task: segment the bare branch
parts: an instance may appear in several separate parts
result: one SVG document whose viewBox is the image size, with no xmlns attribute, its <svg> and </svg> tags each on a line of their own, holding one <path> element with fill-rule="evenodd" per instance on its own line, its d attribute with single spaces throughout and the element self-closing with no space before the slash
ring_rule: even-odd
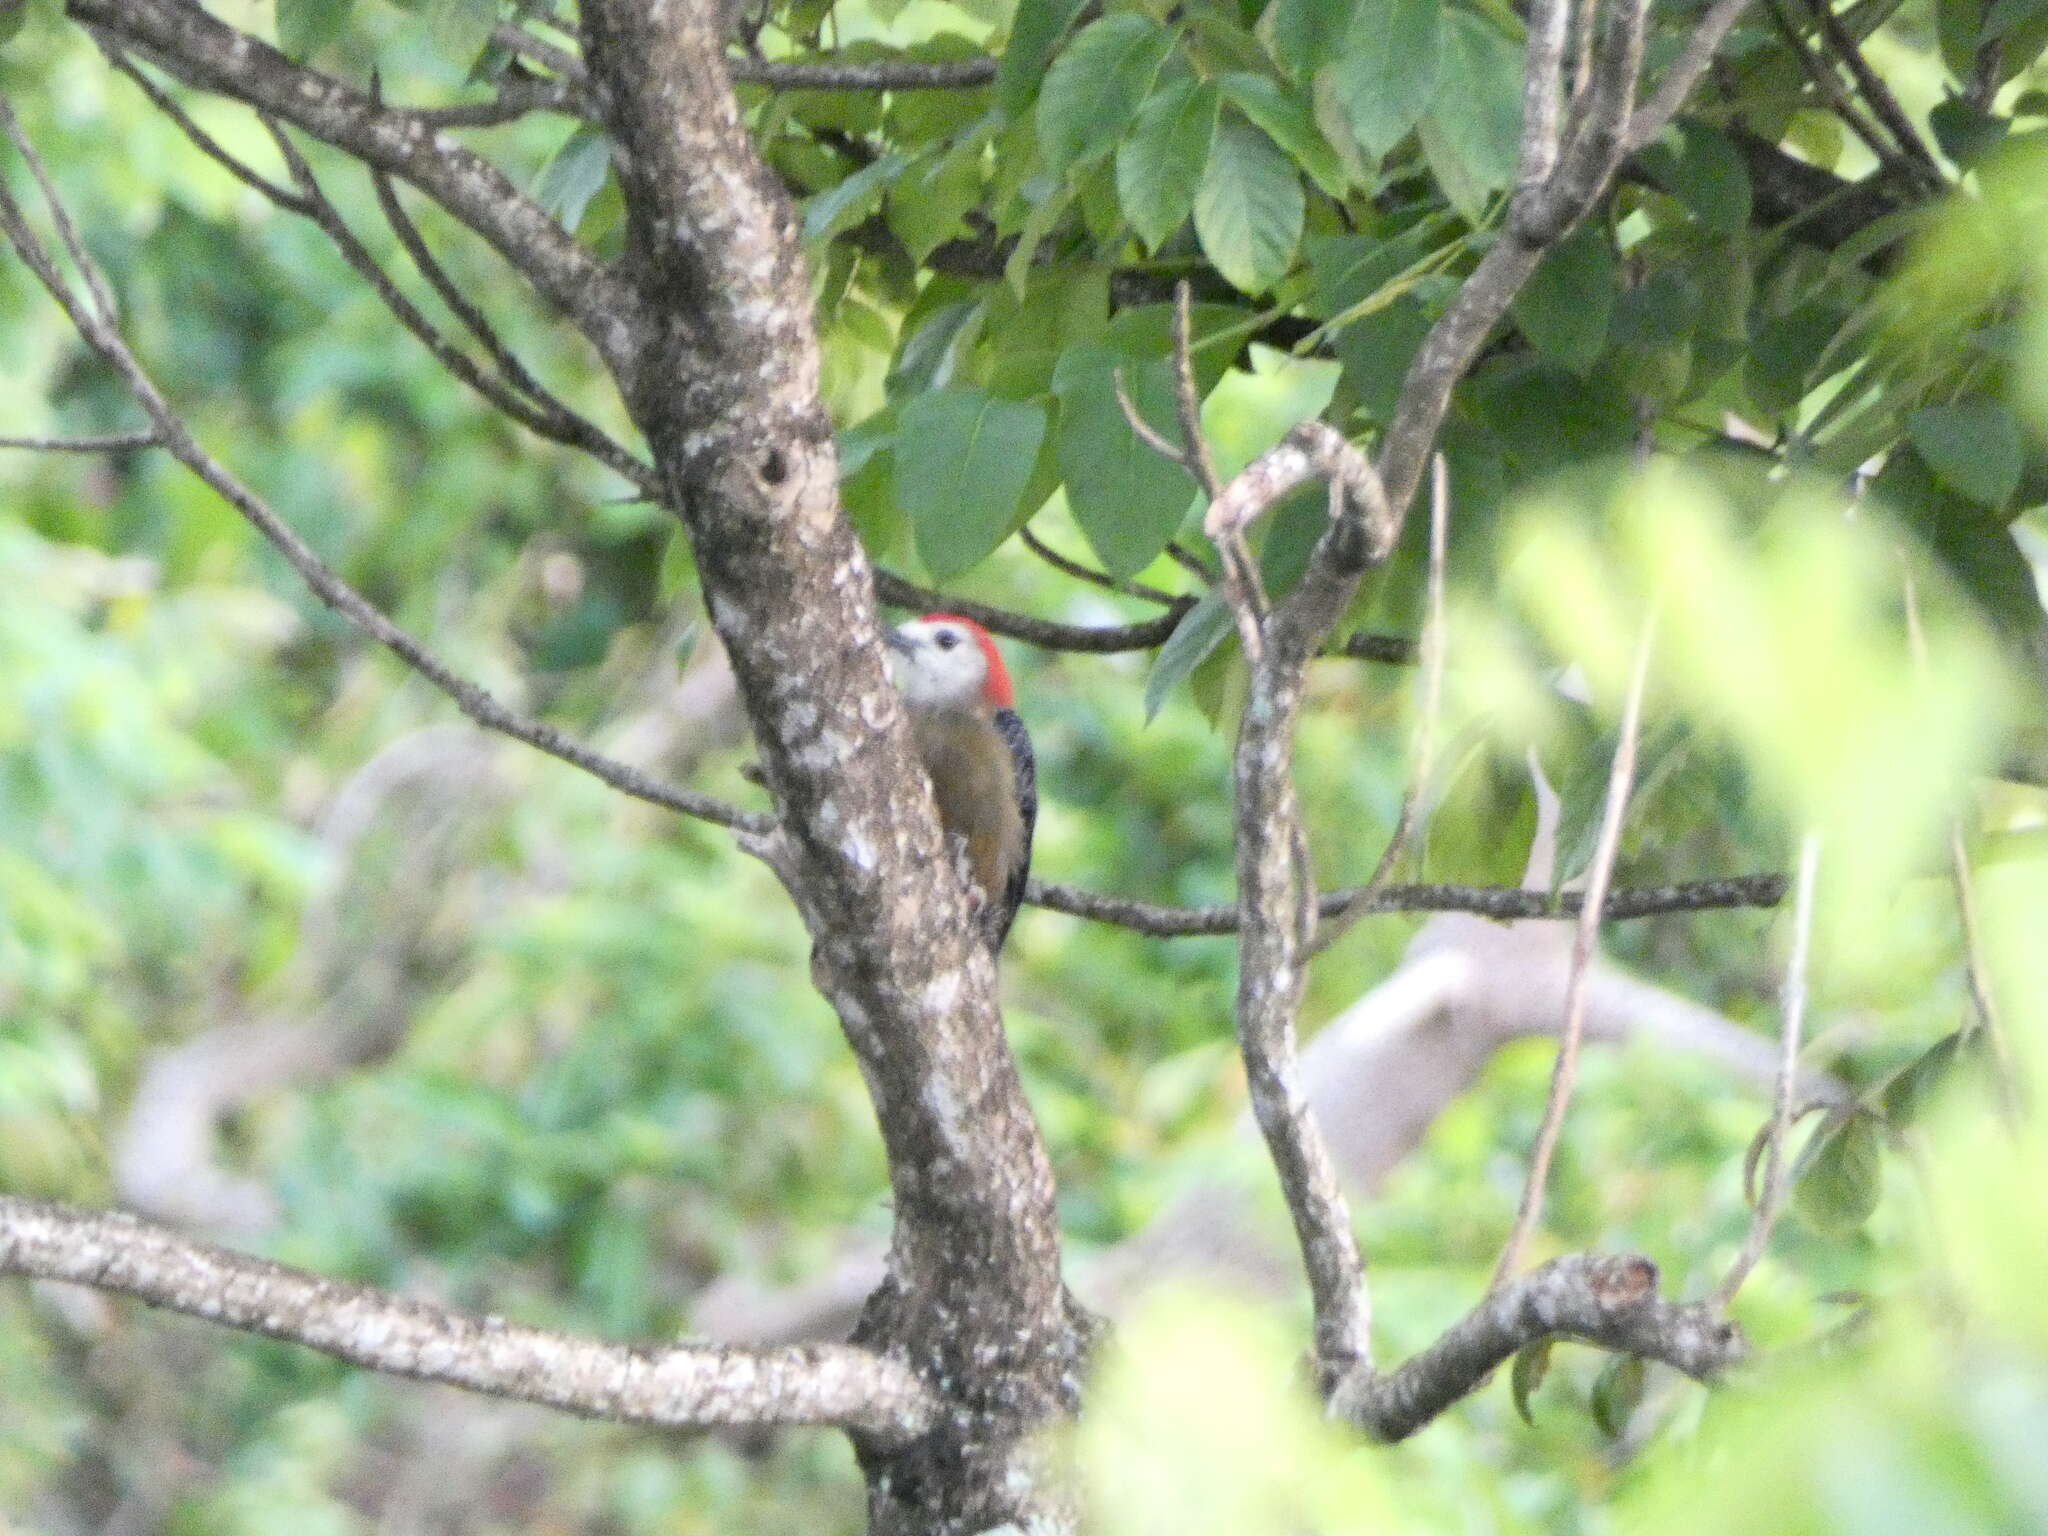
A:
<svg viewBox="0 0 2048 1536">
<path fill-rule="evenodd" d="M 1191 286 L 1184 278 L 1176 286 L 1172 340 L 1177 419 L 1185 447 L 1185 463 L 1208 500 L 1213 501 L 1222 493 L 1220 480 L 1201 424 L 1201 403 L 1192 356 Z M 1119 399 L 1123 399 L 1119 380 Z"/>
<path fill-rule="evenodd" d="M 157 388 L 111 322 L 77 299 L 5 187 L 0 186 L 0 230 L 70 319 L 82 338 L 119 374 L 152 422 L 161 445 L 233 506 L 283 555 L 317 597 L 444 692 L 475 723 L 525 742 L 578 767 L 627 794 L 723 826 L 758 832 L 769 825 L 766 816 L 740 811 L 712 797 L 660 783 L 581 744 L 555 728 L 518 715 L 474 683 L 454 672 L 341 578 L 264 502 L 203 449 Z M 0 98 L 0 122 L 30 165 L 39 163 L 4 98 Z"/>
<path fill-rule="evenodd" d="M 1792 946 L 1781 991 L 1780 1056 L 1766 1146 L 1763 1186 L 1739 1255 L 1713 1297 L 1716 1310 L 1726 1307 L 1763 1255 L 1789 1188 L 1792 1161 L 1789 1143 L 1794 1121 L 1799 1076 L 1798 1065 L 1808 991 L 1808 968 L 1819 849 L 1818 835 L 1810 832 L 1802 837 L 1796 874 Z"/>
<path fill-rule="evenodd" d="M 1397 1441 L 1411 1434 L 1484 1383 L 1491 1372 L 1525 1346 L 1547 1337 L 1565 1337 L 1668 1364 L 1697 1379 L 1711 1381 L 1747 1356 L 1742 1333 L 1704 1304 L 1678 1305 L 1657 1296 L 1657 1266 L 1639 1256 L 1582 1254 L 1561 1258 L 1490 1292 L 1482 1303 L 1432 1345 L 1394 1371 L 1379 1376 L 1361 1369 L 1341 1384 L 1331 1398 L 1331 1413 L 1384 1441 Z"/>
<path fill-rule="evenodd" d="M 67 0 L 68 13 L 113 45 L 141 52 L 187 84 L 246 103 L 413 184 L 498 250 L 541 294 L 566 313 L 615 368 L 628 352 L 641 320 L 635 292 L 487 160 L 455 142 L 420 114 L 387 106 L 336 79 L 293 63 L 273 47 L 228 26 L 186 0 Z"/>
<path fill-rule="evenodd" d="M 582 89 L 567 81 L 528 78 L 505 81 L 496 94 L 486 100 L 416 110 L 416 119 L 437 128 L 491 127 L 508 123 L 535 112 L 553 112 L 573 117 L 589 117 L 593 114 Z"/>
<path fill-rule="evenodd" d="M 15 449 L 31 451 L 85 453 L 114 452 L 150 448 L 160 445 L 155 431 L 137 432 L 66 438 L 0 437 L 0 449 Z"/>
<path fill-rule="evenodd" d="M 277 205 L 310 218 L 313 211 L 305 199 L 259 173 L 231 153 L 197 123 L 170 94 L 136 65 L 131 57 L 104 34 L 93 33 L 94 39 L 111 66 L 132 81 L 144 94 L 158 112 L 170 120 L 194 146 L 235 178 Z"/>
<path fill-rule="evenodd" d="M 1020 540 L 1031 553 L 1053 569 L 1076 579 L 1125 596 L 1168 606 L 1185 605 L 1189 599 L 1139 582 L 1116 577 L 1073 560 L 1053 549 L 1035 534 L 1028 525 L 1018 529 Z"/>
<path fill-rule="evenodd" d="M 1833 0 L 1806 0 L 1806 8 L 1815 20 L 1830 51 L 1846 67 L 1866 103 L 1892 136 L 1914 172 L 1913 178 L 1925 192 L 1939 193 L 1947 186 L 1938 161 L 1886 82 L 1870 66 L 1855 38 L 1845 28 L 1833 10 Z"/>
<path fill-rule="evenodd" d="M 1122 368 L 1118 367 L 1112 370 L 1112 380 L 1116 399 L 1131 430 L 1152 452 L 1174 463 L 1186 466 L 1191 455 L 1189 449 L 1175 445 L 1149 423 L 1138 409 L 1128 391 Z"/>
<path fill-rule="evenodd" d="M 1462 912 L 1505 922 L 1532 919 L 1569 919 L 1584 911 L 1585 895 L 1573 892 L 1550 893 L 1517 887 L 1446 884 L 1389 884 L 1370 894 L 1359 886 L 1323 894 L 1317 906 L 1323 918 L 1397 912 Z M 1158 937 L 1221 936 L 1238 931 L 1238 908 L 1230 905 L 1183 907 L 1132 900 L 1062 884 L 1033 880 L 1025 899 L 1044 908 Z M 1617 890 L 1609 895 L 1602 912 L 1603 923 L 1670 914 L 1778 905 L 1788 887 L 1784 875 L 1758 874 L 1720 879 Z"/>
<path fill-rule="evenodd" d="M 1712 62 L 1726 36 L 1755 0 L 1716 0 L 1687 39 L 1678 57 L 1667 67 L 1654 92 L 1634 113 L 1623 141 L 1624 154 L 1632 157 L 1653 142 L 1680 110 Z"/>
<path fill-rule="evenodd" d="M 905 59 L 852 60 L 828 57 L 776 60 L 731 55 L 724 60 L 729 77 L 733 82 L 762 85 L 776 89 L 855 90 L 886 91 L 968 89 L 992 83 L 999 61 L 989 57 L 936 61 Z M 565 80 L 580 84 L 588 80 L 584 62 L 520 28 L 503 24 L 492 34 L 499 45 L 548 69 Z"/>
<path fill-rule="evenodd" d="M 1323 654 L 1395 665 L 1414 665 L 1419 659 L 1418 643 L 1404 636 L 1362 631 L 1356 631 L 1325 649 Z"/>
<path fill-rule="evenodd" d="M 1542 1120 L 1515 1220 L 1494 1272 L 1492 1287 L 1498 1290 L 1513 1274 L 1542 1210 L 1551 1162 L 1572 1094 L 1585 1016 L 1587 983 L 1633 779 L 1639 738 L 1642 706 L 1655 627 L 1655 610 L 1644 620 L 1622 716 L 1600 826 L 1574 942 L 1564 1020 Z"/>
<path fill-rule="evenodd" d="M 852 61 L 817 58 L 794 60 L 769 60 L 738 57 L 728 60 L 732 79 L 739 82 L 765 85 L 777 89 L 862 90 L 908 91 L 913 90 L 968 89 L 988 84 L 994 79 L 998 60 L 991 58 L 930 61 L 903 59 Z"/>
<path fill-rule="evenodd" d="M 1921 170 L 1847 90 L 1828 61 L 1809 46 L 1779 0 L 1770 0 L 1771 17 L 1784 43 L 1830 110 L 1859 138 L 1887 174 L 1902 188 L 1925 188 Z"/>
<path fill-rule="evenodd" d="M 658 478 L 650 466 L 543 387 L 500 337 L 477 305 L 470 301 L 433 255 L 417 227 L 404 208 L 391 177 L 373 167 L 372 180 L 381 210 L 414 264 L 445 305 L 478 340 L 505 383 L 533 402 L 533 409 L 510 412 L 545 437 L 586 452 L 630 482 L 651 499 L 660 500 L 661 490 Z"/>
<path fill-rule="evenodd" d="M 1554 173 L 1563 140 L 1563 67 L 1571 16 L 1570 0 L 1536 0 L 1529 12 L 1528 45 L 1523 88 L 1523 130 L 1518 151 L 1516 187 L 1538 194 Z"/>
<path fill-rule="evenodd" d="M 489 404 L 539 436 L 583 450 L 652 498 L 660 495 L 659 479 L 650 467 L 583 418 L 563 408 L 548 395 L 542 402 L 514 389 L 512 382 L 487 374 L 465 351 L 453 344 L 399 288 L 349 226 L 318 183 L 310 165 L 276 120 L 264 112 L 262 118 L 299 189 L 296 201 L 283 204 L 313 221 L 395 317 L 451 375 L 480 395 Z"/>
<path fill-rule="evenodd" d="M 760 1348 L 689 1344 L 660 1346 L 624 1345 L 465 1315 L 194 1241 L 130 1215 L 0 1195 L 0 1273 L 76 1283 L 137 1298 L 152 1306 L 308 1347 L 362 1368 L 555 1407 L 590 1417 L 673 1428 L 818 1424 L 856 1429 L 890 1444 L 909 1439 L 933 1425 L 945 1408 L 906 1366 L 863 1349 L 842 1345 Z"/>
<path fill-rule="evenodd" d="M 1315 1316 L 1315 1359 L 1319 1384 L 1327 1389 L 1360 1365 L 1370 1370 L 1370 1308 L 1361 1257 L 1336 1169 L 1298 1083 L 1296 1021 L 1319 908 L 1290 768 L 1306 666 L 1343 610 L 1367 564 L 1384 559 L 1391 546 L 1392 518 L 1370 462 L 1328 425 L 1308 421 L 1218 489 L 1205 514 L 1205 531 L 1224 559 L 1224 586 L 1251 671 L 1250 696 L 1241 718 L 1233 764 L 1240 959 L 1235 1017 L 1253 1111 L 1277 1172 L 1307 1271 Z M 1331 519 L 1301 578 L 1277 608 L 1268 606 L 1245 536 L 1250 524 L 1311 475 L 1330 483 Z"/>
<path fill-rule="evenodd" d="M 875 591 L 882 603 L 918 612 L 947 611 L 969 617 L 995 633 L 1049 650 L 1078 653 L 1104 654 L 1148 650 L 1164 643 L 1196 600 L 1190 597 L 1175 598 L 1171 609 L 1155 618 L 1124 626 L 1092 627 L 1038 619 L 916 584 L 884 568 L 874 571 Z"/>
</svg>

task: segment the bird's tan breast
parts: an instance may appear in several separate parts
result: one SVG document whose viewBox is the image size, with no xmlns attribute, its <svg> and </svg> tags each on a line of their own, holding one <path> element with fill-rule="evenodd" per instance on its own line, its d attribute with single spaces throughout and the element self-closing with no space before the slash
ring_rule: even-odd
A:
<svg viewBox="0 0 2048 1536">
<path fill-rule="evenodd" d="M 1023 856 L 1023 828 L 1016 802 L 1015 776 L 1008 747 L 988 718 L 964 712 L 943 712 L 913 721 L 918 751 L 933 782 L 941 820 L 948 835 L 964 840 L 971 875 L 987 900 L 1001 901 L 1011 872 Z"/>
</svg>

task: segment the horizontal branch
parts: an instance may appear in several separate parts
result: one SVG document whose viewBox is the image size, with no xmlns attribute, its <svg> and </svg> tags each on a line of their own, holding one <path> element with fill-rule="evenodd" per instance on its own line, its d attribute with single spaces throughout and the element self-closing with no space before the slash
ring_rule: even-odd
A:
<svg viewBox="0 0 2048 1536">
<path fill-rule="evenodd" d="M 893 90 L 968 89 L 992 83 L 999 61 L 988 56 L 944 61 L 901 59 L 849 60 L 826 58 L 775 60 L 735 57 L 727 60 L 730 76 L 735 82 L 759 84 L 778 89 Z"/>
<path fill-rule="evenodd" d="M 558 1408 L 587 1417 L 673 1428 L 831 1425 L 892 1441 L 909 1440 L 930 1427 L 943 1411 L 940 1401 L 900 1362 L 845 1344 L 755 1348 L 691 1344 L 656 1346 L 625 1345 L 462 1314 L 195 1241 L 133 1216 L 0 1195 L 0 1273 L 82 1284 L 221 1325 L 299 1344 L 366 1369 Z"/>
<path fill-rule="evenodd" d="M 1394 1371 L 1381 1375 L 1362 1367 L 1331 1392 L 1331 1414 L 1385 1441 L 1403 1440 L 1484 1383 L 1490 1373 L 1525 1346 L 1550 1337 L 1564 1337 L 1667 1364 L 1699 1380 L 1711 1380 L 1746 1357 L 1747 1345 L 1742 1333 L 1705 1303 L 1675 1304 L 1657 1296 L 1658 1270 L 1650 1260 L 1638 1256 L 1581 1254 L 1558 1259 L 1497 1290 L 1433 1344 Z"/>
<path fill-rule="evenodd" d="M 1326 893 L 1318 899 L 1320 916 L 1406 912 L 1466 912 L 1503 921 L 1575 918 L 1583 907 L 1582 893 L 1530 891 L 1517 887 L 1440 884 L 1388 884 L 1373 892 L 1359 886 Z M 1043 908 L 1163 937 L 1226 935 L 1237 931 L 1238 910 L 1235 905 L 1184 907 L 1130 900 L 1071 886 L 1033 880 L 1025 900 Z M 1786 879 L 1779 874 L 1755 874 L 1721 879 L 1625 888 L 1610 893 L 1603 920 L 1615 921 L 1682 912 L 1776 906 L 1786 893 Z"/>
<path fill-rule="evenodd" d="M 920 611 L 947 611 L 969 618 L 995 633 L 1046 649 L 1099 654 L 1147 650 L 1163 644 L 1196 601 L 1186 597 L 1174 599 L 1174 605 L 1156 618 L 1128 625 L 1101 627 L 1077 625 L 1037 619 L 918 585 L 880 567 L 875 572 L 876 595 L 885 604 Z"/>
<path fill-rule="evenodd" d="M 0 449 L 15 449 L 40 452 L 60 452 L 91 453 L 124 451 L 158 446 L 159 440 L 154 430 L 69 438 L 0 437 Z"/>
</svg>

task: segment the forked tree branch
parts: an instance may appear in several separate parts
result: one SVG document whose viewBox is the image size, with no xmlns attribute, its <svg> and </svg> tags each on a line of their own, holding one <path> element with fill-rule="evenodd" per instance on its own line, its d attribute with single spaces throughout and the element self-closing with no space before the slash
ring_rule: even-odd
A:
<svg viewBox="0 0 2048 1536">
<path fill-rule="evenodd" d="M 1701 1381 L 1712 1381 L 1745 1358 L 1748 1347 L 1740 1331 L 1705 1303 L 1675 1304 L 1657 1296 L 1658 1271 L 1653 1263 L 1639 1256 L 1583 1254 L 1559 1258 L 1497 1289 L 1434 1343 L 1392 1372 L 1356 1371 L 1331 1393 L 1330 1412 L 1381 1440 L 1396 1441 L 1410 1435 L 1483 1384 L 1488 1375 L 1523 1347 L 1546 1338 L 1562 1337 L 1668 1364 Z"/>
<path fill-rule="evenodd" d="M 627 354 L 642 320 L 635 291 L 488 161 L 456 142 L 420 113 L 390 107 L 330 76 L 295 64 L 276 49 L 219 21 L 188 0 L 67 0 L 67 12 L 114 46 L 139 51 L 186 84 L 246 103 L 416 187 L 494 247 L 541 295 L 567 315 L 615 369 Z"/>
<path fill-rule="evenodd" d="M 862 1348 L 832 1344 L 754 1348 L 702 1344 L 628 1345 L 462 1315 L 425 1302 L 345 1283 L 193 1240 L 130 1215 L 0 1195 L 0 1274 L 75 1283 L 136 1298 L 152 1306 L 307 1347 L 367 1369 L 545 1405 L 590 1417 L 669 1428 L 825 1424 L 854 1429 L 890 1444 L 911 1439 L 938 1421 L 944 1406 L 905 1366 Z"/>
</svg>

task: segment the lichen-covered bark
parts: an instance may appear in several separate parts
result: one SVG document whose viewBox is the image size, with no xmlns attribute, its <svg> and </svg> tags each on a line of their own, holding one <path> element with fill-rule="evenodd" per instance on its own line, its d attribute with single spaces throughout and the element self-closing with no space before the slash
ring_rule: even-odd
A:
<svg viewBox="0 0 2048 1536">
<path fill-rule="evenodd" d="M 867 1310 L 861 1339 L 905 1360 L 959 1405 L 943 1430 L 911 1449 L 864 1447 L 878 1530 L 975 1531 L 1034 1513 L 1036 1478 L 1012 1476 L 1025 1433 L 1070 1402 L 1077 1337 L 1061 1288 L 1051 1172 L 1000 1028 L 992 964 L 974 929 L 882 659 L 870 567 L 840 508 L 831 428 L 817 394 L 818 357 L 796 214 L 754 154 L 724 72 L 713 4 L 606 0 L 584 6 L 588 59 L 620 156 L 630 220 L 626 273 L 651 321 L 621 379 L 693 542 L 711 616 L 731 656 L 780 821 L 769 852 L 802 909 L 814 940 L 814 975 L 838 1013 L 874 1099 L 890 1163 L 896 1222 L 889 1279 Z"/>
</svg>

